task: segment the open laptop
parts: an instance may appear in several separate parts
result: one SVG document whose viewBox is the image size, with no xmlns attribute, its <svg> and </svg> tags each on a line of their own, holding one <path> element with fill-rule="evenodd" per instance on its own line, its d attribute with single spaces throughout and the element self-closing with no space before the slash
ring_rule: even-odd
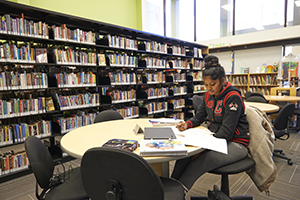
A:
<svg viewBox="0 0 300 200">
<path fill-rule="evenodd" d="M 173 131 L 171 127 L 145 127 L 144 132 L 144 139 L 176 139 L 175 133 Z"/>
</svg>

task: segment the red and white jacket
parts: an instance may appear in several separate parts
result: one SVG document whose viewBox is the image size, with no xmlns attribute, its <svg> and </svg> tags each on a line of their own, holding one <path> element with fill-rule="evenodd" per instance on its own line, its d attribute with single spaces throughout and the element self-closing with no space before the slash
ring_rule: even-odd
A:
<svg viewBox="0 0 300 200">
<path fill-rule="evenodd" d="M 240 143 L 244 145 L 248 148 L 249 141 L 250 137 L 249 132 L 249 126 L 248 122 L 246 118 L 245 110 L 245 106 L 239 90 L 232 86 L 229 82 L 225 82 L 225 86 L 217 98 L 207 92 L 205 94 L 203 102 L 197 111 L 197 114 L 189 120 L 186 121 L 188 128 L 195 127 L 201 125 L 203 121 L 208 118 L 210 122 L 207 127 L 210 131 L 215 133 L 214 136 L 218 138 L 223 138 L 228 141 L 232 141 Z"/>
</svg>

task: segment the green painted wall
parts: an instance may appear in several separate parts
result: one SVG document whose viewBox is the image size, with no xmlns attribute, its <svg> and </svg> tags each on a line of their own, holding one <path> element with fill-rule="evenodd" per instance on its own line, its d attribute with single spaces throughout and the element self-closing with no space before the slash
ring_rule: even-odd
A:
<svg viewBox="0 0 300 200">
<path fill-rule="evenodd" d="M 142 11 L 141 0 L 9 0 L 9 1 L 41 8 L 67 14 L 90 19 L 117 25 L 134 29 L 142 30 Z"/>
</svg>

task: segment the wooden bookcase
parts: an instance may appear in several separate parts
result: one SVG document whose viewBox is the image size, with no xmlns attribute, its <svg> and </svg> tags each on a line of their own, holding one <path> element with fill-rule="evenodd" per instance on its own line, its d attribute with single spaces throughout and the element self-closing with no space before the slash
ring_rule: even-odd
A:
<svg viewBox="0 0 300 200">
<path fill-rule="evenodd" d="M 233 86 L 237 87 L 241 92 L 243 96 L 244 96 L 247 91 L 255 92 L 264 94 L 269 95 L 271 94 L 271 88 L 274 87 L 278 87 L 279 85 L 277 78 L 277 72 L 272 72 L 270 73 L 255 73 L 235 74 L 227 74 L 226 76 L 226 80 L 230 82 Z"/>
<path fill-rule="evenodd" d="M 2 170 L 0 176 L 0 182 L 29 172 L 23 144 L 27 136 L 33 134 L 42 139 L 55 159 L 59 161 L 65 157 L 59 146 L 59 138 L 72 129 L 93 123 L 94 118 L 98 112 L 107 109 L 116 109 L 126 118 L 131 118 L 149 116 L 163 116 L 167 117 L 175 115 L 179 118 L 187 118 L 192 105 L 191 96 L 204 93 L 201 72 L 203 63 L 202 54 L 208 54 L 208 46 L 166 37 L 101 22 L 54 12 L 20 4 L 0 0 L 0 64 L 0 107 L 1 135 L 0 145 Z M 14 162 L 19 162 L 20 166 L 11 167 Z"/>
</svg>

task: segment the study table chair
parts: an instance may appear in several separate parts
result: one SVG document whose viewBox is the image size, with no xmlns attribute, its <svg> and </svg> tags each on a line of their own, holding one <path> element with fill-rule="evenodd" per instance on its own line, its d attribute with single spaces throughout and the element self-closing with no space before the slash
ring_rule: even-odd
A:
<svg viewBox="0 0 300 200">
<path fill-rule="evenodd" d="M 248 94 L 245 94 L 245 98 L 247 102 L 249 98 L 252 97 L 258 97 L 255 99 L 259 100 L 257 102 L 265 103 L 269 103 L 269 101 L 262 95 L 264 94 L 259 93 L 245 92 Z"/>
<path fill-rule="evenodd" d="M 291 103 L 288 103 L 280 110 L 275 119 L 273 125 L 274 126 L 273 129 L 275 136 L 276 139 L 285 140 L 287 140 L 288 139 L 290 135 L 290 131 L 289 127 L 293 117 L 295 108 L 295 104 Z M 289 157 L 285 156 L 283 150 L 281 149 L 274 149 L 273 156 L 279 157 L 287 160 L 288 165 L 292 165 L 293 163 Z"/>
<path fill-rule="evenodd" d="M 197 96 L 199 95 L 194 95 L 192 99 L 193 99 L 193 108 L 195 113 L 195 115 L 197 111 L 201 104 L 203 100 L 203 97 Z"/>
<path fill-rule="evenodd" d="M 29 161 L 30 167 L 32 170 L 36 179 L 36 195 L 37 199 L 42 200 L 81 200 L 88 199 L 87 193 L 85 191 L 82 181 L 81 175 L 81 171 L 80 167 L 72 169 L 71 172 L 62 173 L 60 176 L 54 176 L 54 164 L 50 153 L 40 139 L 33 136 L 29 136 L 25 141 L 25 150 Z M 39 195 L 39 185 L 43 189 Z"/>
<path fill-rule="evenodd" d="M 114 110 L 103 110 L 105 111 L 101 111 L 96 117 L 94 121 L 94 123 L 98 123 L 106 121 L 116 120 L 120 119 L 124 119 L 122 115 L 118 112 Z"/>
<path fill-rule="evenodd" d="M 236 174 L 247 171 L 254 167 L 255 163 L 254 160 L 249 157 L 247 157 L 235 163 L 234 163 L 220 167 L 211 171 L 210 172 L 210 173 L 217 174 L 221 175 L 221 191 L 227 195 L 228 196 L 230 196 L 229 187 L 229 178 L 228 176 L 232 174 Z M 238 200 L 251 200 L 254 198 L 253 197 L 248 195 L 244 195 L 242 196 L 238 196 L 230 197 L 230 198 Z M 208 197 L 191 197 L 191 200 L 208 200 Z"/>
<path fill-rule="evenodd" d="M 184 190 L 180 183 L 172 179 L 159 177 L 157 174 L 147 161 L 137 154 L 126 150 L 107 147 L 95 147 L 86 151 L 82 159 L 81 163 L 82 177 L 83 183 L 89 197 L 93 200 L 139 200 L 143 199 L 156 200 L 184 200 Z"/>
<path fill-rule="evenodd" d="M 251 96 L 247 98 L 246 101 L 249 102 L 257 102 L 264 103 L 268 103 L 268 101 L 262 96 Z"/>
<path fill-rule="evenodd" d="M 194 95 L 193 98 L 193 108 L 196 115 L 197 111 L 202 103 L 203 103 L 203 97 L 202 97 L 198 95 Z M 205 123 L 207 124 L 209 121 L 208 117 L 204 120 L 204 124 Z"/>
</svg>

